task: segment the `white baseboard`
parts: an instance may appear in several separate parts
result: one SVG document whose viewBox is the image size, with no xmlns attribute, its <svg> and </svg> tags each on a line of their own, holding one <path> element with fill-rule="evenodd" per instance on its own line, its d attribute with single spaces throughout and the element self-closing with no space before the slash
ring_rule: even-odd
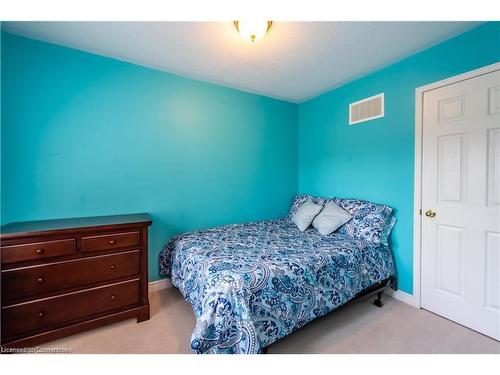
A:
<svg viewBox="0 0 500 375">
<path fill-rule="evenodd" d="M 391 289 L 387 289 L 384 293 L 400 301 L 408 304 L 415 307 L 420 308 L 420 307 L 417 302 L 413 295 L 410 294 L 400 290 L 394 291 L 396 290 Z"/>
<path fill-rule="evenodd" d="M 159 280 L 150 282 L 149 281 L 148 288 L 149 293 L 168 288 L 170 288 L 173 286 L 172 285 L 169 279 L 163 279 Z"/>
</svg>

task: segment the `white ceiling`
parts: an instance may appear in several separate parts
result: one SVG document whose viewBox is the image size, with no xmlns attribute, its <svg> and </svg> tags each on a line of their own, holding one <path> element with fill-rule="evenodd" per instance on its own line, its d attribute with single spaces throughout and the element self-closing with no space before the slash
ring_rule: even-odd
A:
<svg viewBox="0 0 500 375">
<path fill-rule="evenodd" d="M 424 49 L 476 26 L 478 22 L 274 22 L 267 36 L 254 45 L 247 44 L 237 33 L 232 22 L 3 22 L 2 27 L 6 31 L 154 68 L 197 79 L 295 102 L 300 102 Z"/>
</svg>

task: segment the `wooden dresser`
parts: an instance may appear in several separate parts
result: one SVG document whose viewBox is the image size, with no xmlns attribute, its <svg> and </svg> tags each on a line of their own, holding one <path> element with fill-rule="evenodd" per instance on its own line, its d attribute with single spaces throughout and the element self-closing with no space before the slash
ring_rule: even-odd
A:
<svg viewBox="0 0 500 375">
<path fill-rule="evenodd" d="M 148 214 L 124 215 L 13 223 L 1 227 L 0 243 L 1 255 L 1 340 L 3 346 L 16 347 L 32 346 L 124 319 L 136 317 L 138 322 L 149 319 L 148 284 L 148 226 L 152 223 Z"/>
</svg>

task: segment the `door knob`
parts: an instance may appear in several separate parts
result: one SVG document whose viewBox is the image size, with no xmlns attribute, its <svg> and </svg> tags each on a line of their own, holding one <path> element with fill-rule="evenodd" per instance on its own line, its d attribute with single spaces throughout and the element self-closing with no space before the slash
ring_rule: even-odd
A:
<svg viewBox="0 0 500 375">
<path fill-rule="evenodd" d="M 427 210 L 425 213 L 425 214 L 427 217 L 431 217 L 432 218 L 436 216 L 436 213 L 432 210 Z"/>
</svg>

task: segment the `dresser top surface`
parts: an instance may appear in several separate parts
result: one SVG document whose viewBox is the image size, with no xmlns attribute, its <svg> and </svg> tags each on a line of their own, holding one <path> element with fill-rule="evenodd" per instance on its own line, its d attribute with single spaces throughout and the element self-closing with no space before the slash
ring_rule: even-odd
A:
<svg viewBox="0 0 500 375">
<path fill-rule="evenodd" d="M 108 226 L 135 224 L 151 225 L 152 220 L 151 215 L 145 213 L 131 214 L 104 216 L 74 218 L 36 221 L 15 222 L 0 226 L 0 233 L 3 238 L 15 235 L 66 230 L 85 228 L 103 227 Z"/>
</svg>

